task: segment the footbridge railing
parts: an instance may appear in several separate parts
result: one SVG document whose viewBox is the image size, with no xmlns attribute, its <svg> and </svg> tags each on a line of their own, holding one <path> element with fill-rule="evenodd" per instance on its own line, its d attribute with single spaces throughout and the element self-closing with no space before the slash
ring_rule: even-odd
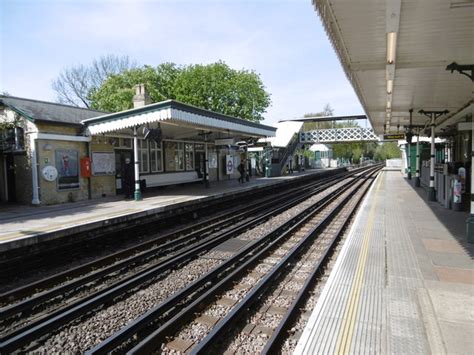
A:
<svg viewBox="0 0 474 355">
<path fill-rule="evenodd" d="M 368 141 L 379 141 L 379 137 L 375 134 L 373 130 L 369 128 L 354 127 L 350 128 L 341 128 L 325 129 L 313 130 L 304 132 L 300 132 L 300 144 L 311 143 L 341 143 L 345 142 Z"/>
</svg>

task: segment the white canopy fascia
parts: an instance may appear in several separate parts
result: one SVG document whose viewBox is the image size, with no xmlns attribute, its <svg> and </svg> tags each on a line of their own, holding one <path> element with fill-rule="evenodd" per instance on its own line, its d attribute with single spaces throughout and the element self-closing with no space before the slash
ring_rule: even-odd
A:
<svg viewBox="0 0 474 355">
<path fill-rule="evenodd" d="M 221 119 L 192 112 L 189 112 L 172 107 L 160 108 L 154 109 L 150 106 L 150 110 L 143 110 L 136 113 L 130 112 L 130 114 L 116 117 L 116 114 L 113 114 L 82 121 L 86 124 L 91 135 L 108 133 L 149 123 L 170 121 L 174 123 L 181 122 L 205 129 L 213 129 L 236 132 L 251 135 L 265 137 L 270 137 L 275 136 L 275 129 L 262 125 L 252 123 L 248 125 L 244 123 L 239 123 L 240 120 L 235 118 L 227 120 Z"/>
</svg>

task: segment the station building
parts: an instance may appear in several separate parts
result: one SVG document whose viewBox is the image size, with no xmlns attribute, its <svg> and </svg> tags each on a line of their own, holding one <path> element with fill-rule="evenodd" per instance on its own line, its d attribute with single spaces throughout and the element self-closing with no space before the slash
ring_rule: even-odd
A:
<svg viewBox="0 0 474 355">
<path fill-rule="evenodd" d="M 202 109 L 172 100 L 151 104 L 143 86 L 139 85 L 136 89 L 133 109 L 115 113 L 108 113 L 53 103 L 0 95 L 0 202 L 16 202 L 24 204 L 46 205 L 112 196 L 122 192 L 122 171 L 127 157 L 136 166 L 135 175 L 138 186 L 152 187 L 197 182 L 207 183 L 220 180 L 235 178 L 239 175 L 236 168 L 242 159 L 246 159 L 247 144 L 260 138 L 274 136 L 276 129 L 272 127 Z"/>
</svg>

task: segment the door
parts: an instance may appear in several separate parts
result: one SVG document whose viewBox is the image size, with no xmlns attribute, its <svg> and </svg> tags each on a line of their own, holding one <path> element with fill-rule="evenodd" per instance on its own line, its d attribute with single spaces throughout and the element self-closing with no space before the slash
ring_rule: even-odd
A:
<svg viewBox="0 0 474 355">
<path fill-rule="evenodd" d="M 205 159 L 205 154 L 204 152 L 196 151 L 195 154 L 195 169 L 197 173 L 199 178 L 202 178 L 204 173 Z"/>
<path fill-rule="evenodd" d="M 123 189 L 123 183 L 122 176 L 123 168 L 125 164 L 125 159 L 130 159 L 132 165 L 134 161 L 133 158 L 133 151 L 131 150 L 115 150 L 115 158 L 116 180 L 116 186 L 117 194 L 121 194 L 124 192 Z"/>
<path fill-rule="evenodd" d="M 16 176 L 14 160 L 14 158 L 13 154 L 8 154 L 5 156 L 6 160 L 6 172 L 7 190 L 8 202 L 16 202 L 16 183 L 15 185 Z"/>
</svg>

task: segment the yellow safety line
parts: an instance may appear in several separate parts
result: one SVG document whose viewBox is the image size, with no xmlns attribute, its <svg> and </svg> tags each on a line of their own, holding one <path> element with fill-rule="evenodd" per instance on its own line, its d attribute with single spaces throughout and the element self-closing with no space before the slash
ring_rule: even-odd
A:
<svg viewBox="0 0 474 355">
<path fill-rule="evenodd" d="M 374 220 L 377 198 L 377 194 L 381 184 L 382 176 L 379 176 L 379 180 L 376 187 L 374 200 L 368 218 L 367 226 L 364 233 L 364 237 L 359 257 L 356 271 L 349 297 L 349 301 L 346 306 L 342 324 L 336 345 L 335 354 L 349 354 L 351 344 L 354 331 L 357 313 L 359 305 L 364 273 L 365 272 L 369 243 Z"/>
</svg>

